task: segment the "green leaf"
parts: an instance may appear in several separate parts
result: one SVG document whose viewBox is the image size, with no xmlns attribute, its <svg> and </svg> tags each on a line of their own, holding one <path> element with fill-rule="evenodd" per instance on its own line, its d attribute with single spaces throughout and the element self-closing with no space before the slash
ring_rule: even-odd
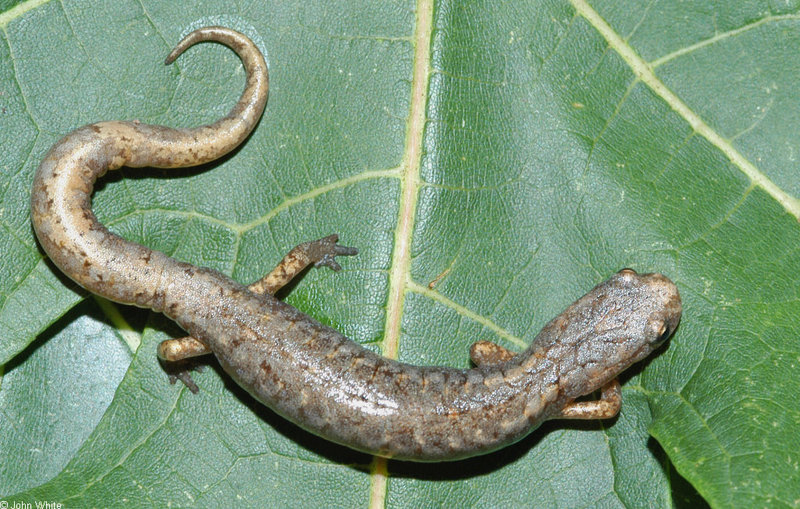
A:
<svg viewBox="0 0 800 509">
<path fill-rule="evenodd" d="M 285 506 L 570 506 L 800 506 L 800 413 L 795 402 L 800 389 L 799 205 L 800 179 L 796 170 L 800 92 L 796 86 L 800 13 L 794 2 L 555 0 L 536 2 L 342 3 L 108 2 L 0 2 L 0 253 L 0 499 L 61 502 L 68 506 L 264 505 Z M 236 153 L 204 168 L 175 171 L 123 170 L 103 178 L 94 197 L 95 213 L 116 233 L 186 261 L 219 269 L 244 282 L 259 278 L 295 244 L 335 232 L 361 253 L 343 261 L 343 272 L 310 271 L 285 298 L 288 302 L 376 351 L 415 363 L 468 367 L 468 346 L 485 338 L 519 350 L 569 303 L 622 267 L 662 272 L 677 282 L 685 304 L 682 325 L 662 352 L 623 376 L 623 411 L 617 419 L 600 422 L 548 422 L 521 442 L 492 455 L 456 463 L 416 464 L 377 460 L 309 435 L 253 401 L 215 364 L 195 376 L 200 394 L 170 384 L 155 355 L 157 343 L 182 332 L 162 316 L 89 297 L 44 259 L 30 228 L 28 208 L 32 175 L 46 150 L 70 129 L 100 120 L 131 119 L 173 126 L 195 126 L 227 113 L 244 85 L 240 63 L 231 50 L 215 44 L 198 45 L 167 68 L 160 62 L 182 34 L 209 23 L 229 25 L 251 36 L 267 55 L 271 75 L 270 104 L 256 131 Z"/>
</svg>

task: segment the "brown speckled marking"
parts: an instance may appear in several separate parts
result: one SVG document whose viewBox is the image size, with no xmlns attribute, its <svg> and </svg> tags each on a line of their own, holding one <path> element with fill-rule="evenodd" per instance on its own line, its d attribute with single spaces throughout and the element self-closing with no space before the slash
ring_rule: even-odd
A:
<svg viewBox="0 0 800 509">
<path fill-rule="evenodd" d="M 95 180 L 106 172 L 121 167 L 175 167 L 196 165 L 219 158 L 244 140 L 260 118 L 268 95 L 267 67 L 257 47 L 243 35 L 222 27 L 207 27 L 191 33 L 168 55 L 167 64 L 198 41 L 218 41 L 231 47 L 241 58 L 247 73 L 245 91 L 230 113 L 216 123 L 192 129 L 177 129 L 134 122 L 104 122 L 76 129 L 52 147 L 41 163 L 34 181 L 31 205 L 32 223 L 43 248 L 59 268 L 86 289 L 115 301 L 162 311 L 192 335 L 163 343 L 158 350 L 161 357 L 172 361 L 213 351 L 226 372 L 257 399 L 296 424 L 333 441 L 373 454 L 419 461 L 452 460 L 490 452 L 522 438 L 547 418 L 610 418 L 619 410 L 620 392 L 614 377 L 632 364 L 646 357 L 673 332 L 681 316 L 681 301 L 675 285 L 661 274 L 638 274 L 626 268 L 591 290 L 543 328 L 527 350 L 516 355 L 486 341 L 471 348 L 477 367 L 471 370 L 409 365 L 382 358 L 271 296 L 310 263 L 338 269 L 335 256 L 356 254 L 356 250 L 337 245 L 336 235 L 295 247 L 269 275 L 247 288 L 219 272 L 187 264 L 116 236 L 96 221 L 89 202 Z M 600 401 L 577 402 L 573 400 L 603 387 Z M 181 379 L 196 391 L 188 375 Z"/>
</svg>

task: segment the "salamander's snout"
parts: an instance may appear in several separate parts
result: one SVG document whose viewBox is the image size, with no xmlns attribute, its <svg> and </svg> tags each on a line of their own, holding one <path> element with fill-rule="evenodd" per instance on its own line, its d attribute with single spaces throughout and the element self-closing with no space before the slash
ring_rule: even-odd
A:
<svg viewBox="0 0 800 509">
<path fill-rule="evenodd" d="M 639 274 L 631 269 L 623 269 L 617 273 L 617 277 L 632 287 L 637 287 L 643 293 L 641 302 L 648 308 L 649 317 L 647 326 L 649 329 L 646 334 L 652 347 L 656 347 L 668 339 L 676 329 L 680 321 L 682 312 L 682 304 L 679 292 L 676 285 L 667 277 L 658 273 Z"/>
<path fill-rule="evenodd" d="M 659 331 L 657 342 L 660 344 L 670 337 L 677 327 L 680 321 L 682 313 L 682 304 L 679 292 L 677 286 L 668 278 L 658 273 L 646 274 L 652 292 L 657 295 L 663 308 L 662 315 L 662 319 L 663 323 Z"/>
</svg>

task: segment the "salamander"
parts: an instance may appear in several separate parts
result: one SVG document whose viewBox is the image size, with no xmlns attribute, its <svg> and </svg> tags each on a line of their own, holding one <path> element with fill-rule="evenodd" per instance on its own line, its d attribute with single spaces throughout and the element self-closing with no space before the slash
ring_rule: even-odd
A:
<svg viewBox="0 0 800 509">
<path fill-rule="evenodd" d="M 412 365 L 381 357 L 274 297 L 274 293 L 310 264 L 340 269 L 335 257 L 355 255 L 357 250 L 339 245 L 337 235 L 302 244 L 290 251 L 273 271 L 248 287 L 217 271 L 188 264 L 117 236 L 98 222 L 91 208 L 91 196 L 96 179 L 122 166 L 172 168 L 192 166 L 215 160 L 241 144 L 260 119 L 268 97 L 268 70 L 261 52 L 248 37 L 224 27 L 206 27 L 188 34 L 166 58 L 167 65 L 196 42 L 215 41 L 228 46 L 240 57 L 247 74 L 244 93 L 228 115 L 212 124 L 189 130 L 134 122 L 114 121 L 91 124 L 70 132 L 49 150 L 34 177 L 31 204 L 32 223 L 40 244 L 55 265 L 84 289 L 119 303 L 140 306 L 164 313 L 188 332 L 189 336 L 163 342 L 157 354 L 166 363 L 212 352 L 229 375 L 259 401 L 298 426 L 330 440 L 374 455 L 416 461 L 454 460 L 491 452 L 521 439 L 548 418 L 592 419 L 613 417 L 619 410 L 622 396 L 616 378 L 624 369 L 648 356 L 673 333 L 683 310 L 677 287 L 663 275 L 623 269 L 592 289 L 546 325 L 524 352 L 515 354 L 492 342 L 476 342 L 469 351 L 475 367 L 470 369 Z M 600 389 L 598 400 L 574 401 Z M 182 380 L 196 390 L 188 374 Z"/>
</svg>

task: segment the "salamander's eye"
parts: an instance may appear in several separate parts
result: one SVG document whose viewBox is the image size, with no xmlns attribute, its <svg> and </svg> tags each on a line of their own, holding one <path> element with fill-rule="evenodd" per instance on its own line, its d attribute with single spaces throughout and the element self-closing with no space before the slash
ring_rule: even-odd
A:
<svg viewBox="0 0 800 509">
<path fill-rule="evenodd" d="M 632 284 L 636 281 L 638 274 L 632 269 L 628 268 L 624 268 L 617 273 L 618 280 L 626 283 L 627 284 Z"/>
<path fill-rule="evenodd" d="M 660 326 L 657 332 L 656 340 L 652 343 L 659 344 L 663 342 L 670 337 L 671 331 L 668 324 L 664 322 Z"/>
</svg>

